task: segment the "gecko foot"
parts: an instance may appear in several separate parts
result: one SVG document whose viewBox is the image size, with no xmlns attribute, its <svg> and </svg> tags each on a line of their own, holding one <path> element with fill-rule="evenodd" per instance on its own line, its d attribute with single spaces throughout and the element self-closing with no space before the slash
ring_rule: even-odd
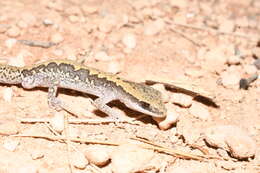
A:
<svg viewBox="0 0 260 173">
<path fill-rule="evenodd" d="M 51 98 L 49 99 L 48 100 L 48 104 L 50 108 L 56 110 L 57 111 L 61 111 L 63 109 L 62 102 L 60 99 L 56 98 Z"/>
</svg>

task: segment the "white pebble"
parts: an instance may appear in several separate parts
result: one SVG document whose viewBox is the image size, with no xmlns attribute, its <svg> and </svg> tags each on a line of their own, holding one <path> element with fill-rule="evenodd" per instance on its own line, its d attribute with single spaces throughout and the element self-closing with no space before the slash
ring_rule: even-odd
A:
<svg viewBox="0 0 260 173">
<path fill-rule="evenodd" d="M 44 153 L 42 151 L 38 150 L 32 150 L 32 152 L 30 154 L 32 159 L 35 160 L 40 159 L 44 157 Z"/>
<path fill-rule="evenodd" d="M 14 38 L 19 36 L 20 34 L 20 29 L 18 27 L 14 26 L 13 26 L 7 30 L 7 35 L 10 37 L 14 37 Z"/>
<path fill-rule="evenodd" d="M 71 157 L 72 157 L 71 161 L 73 166 L 76 168 L 81 169 L 85 169 L 88 164 L 88 161 L 85 157 L 83 153 L 75 152 L 73 152 Z"/>
<path fill-rule="evenodd" d="M 5 46 L 10 49 L 17 43 L 17 40 L 12 38 L 8 39 L 5 41 Z"/>
<path fill-rule="evenodd" d="M 112 61 L 108 63 L 107 73 L 108 72 L 114 74 L 116 74 L 122 71 L 122 67 L 120 62 L 116 61 Z"/>
<path fill-rule="evenodd" d="M 195 102 L 196 103 L 193 103 L 191 107 L 189 109 L 190 114 L 198 118 L 205 120 L 210 118 L 210 114 L 207 108 L 203 105 L 199 103 Z"/>
<path fill-rule="evenodd" d="M 254 65 L 245 65 L 244 68 L 244 70 L 246 73 L 251 75 L 257 73 L 257 67 Z"/>
<path fill-rule="evenodd" d="M 126 48 L 130 49 L 134 49 L 136 46 L 136 38 L 135 34 L 129 33 L 127 34 L 125 34 L 122 39 L 122 43 L 126 46 Z"/>
<path fill-rule="evenodd" d="M 239 76 L 241 75 L 236 72 L 223 72 L 221 75 L 222 83 L 224 87 L 229 88 L 233 86 L 237 86 L 238 89 L 238 85 L 241 77 Z"/>
<path fill-rule="evenodd" d="M 180 115 L 179 113 L 175 111 L 175 106 L 170 103 L 168 103 L 167 105 L 166 103 L 167 114 L 166 118 L 157 118 L 153 117 L 153 118 L 157 123 L 160 129 L 162 130 L 166 130 L 172 127 L 172 125 L 176 123 L 177 122 Z"/>
<path fill-rule="evenodd" d="M 60 133 L 64 130 L 64 114 L 61 112 L 55 112 L 55 113 L 54 117 L 51 118 L 50 123 L 50 124 L 54 130 Z"/>
<path fill-rule="evenodd" d="M 64 39 L 62 35 L 63 34 L 57 33 L 53 34 L 51 37 L 51 41 L 54 43 L 61 43 Z"/>
<path fill-rule="evenodd" d="M 122 173 L 135 172 L 142 171 L 140 169 L 141 167 L 143 171 L 148 163 L 152 160 L 154 156 L 154 152 L 151 150 L 144 149 L 139 147 L 135 145 L 128 144 L 124 144 L 115 149 L 115 150 L 112 154 L 111 158 L 111 162 L 112 172 L 117 173 Z"/>
<path fill-rule="evenodd" d="M 6 139 L 3 144 L 3 146 L 6 150 L 14 152 L 12 151 L 16 151 L 15 150 L 19 144 L 20 142 L 16 140 L 10 139 Z"/>
<path fill-rule="evenodd" d="M 240 64 L 240 57 L 236 55 L 232 56 L 231 56 L 227 58 L 227 64 L 232 65 L 236 65 Z"/>
<path fill-rule="evenodd" d="M 9 102 L 13 101 L 12 100 L 13 94 L 13 89 L 10 87 L 6 88 L 4 88 L 3 93 L 3 97 L 4 101 Z"/>
<path fill-rule="evenodd" d="M 247 133 L 238 127 L 237 126 L 227 125 L 222 125 L 220 126 L 215 126 L 208 128 L 205 132 L 205 139 L 208 144 L 214 147 L 225 149 L 227 151 L 235 158 L 240 159 L 246 159 L 254 156 L 256 152 L 256 147 L 257 149 L 256 143 Z"/>
<path fill-rule="evenodd" d="M 93 147 L 87 147 L 89 148 L 85 151 L 85 155 L 89 162 L 94 164 L 98 166 L 105 166 L 109 161 L 110 157 L 107 150 L 104 148 L 96 146 L 91 146 Z"/>
<path fill-rule="evenodd" d="M 104 51 L 100 51 L 96 53 L 94 57 L 95 57 L 96 60 L 101 61 L 109 61 L 113 59 Z"/>
<path fill-rule="evenodd" d="M 53 25 L 55 23 L 51 20 L 49 19 L 45 19 L 44 18 L 43 23 L 45 26 Z"/>
<path fill-rule="evenodd" d="M 193 98 L 190 96 L 186 94 L 178 93 L 172 93 L 170 97 L 170 102 L 181 106 L 186 108 L 191 106 Z"/>
</svg>

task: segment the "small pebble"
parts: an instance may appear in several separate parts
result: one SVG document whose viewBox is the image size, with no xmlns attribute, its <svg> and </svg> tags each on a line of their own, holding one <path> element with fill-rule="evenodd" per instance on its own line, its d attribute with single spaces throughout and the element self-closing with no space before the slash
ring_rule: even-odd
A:
<svg viewBox="0 0 260 173">
<path fill-rule="evenodd" d="M 12 100 L 13 94 L 13 89 L 10 87 L 6 88 L 4 88 L 3 93 L 3 97 L 4 101 L 9 102 L 13 101 Z"/>
<path fill-rule="evenodd" d="M 96 146 L 90 146 L 92 147 L 88 147 L 86 151 L 84 152 L 86 157 L 90 163 L 92 163 L 96 165 L 97 166 L 103 166 L 107 165 L 110 159 L 110 157 L 107 150 L 105 148 Z"/>
<path fill-rule="evenodd" d="M 13 46 L 17 43 L 17 40 L 16 39 L 10 38 L 11 39 L 7 39 L 5 42 L 5 46 L 10 49 L 14 47 Z"/>
<path fill-rule="evenodd" d="M 54 117 L 53 116 L 50 120 L 50 124 L 54 130 L 58 132 L 59 133 L 61 133 L 64 129 L 64 114 L 61 112 L 55 112 Z"/>
<path fill-rule="evenodd" d="M 16 38 L 17 37 L 20 35 L 20 29 L 18 27 L 14 26 L 13 26 L 7 30 L 7 35 L 10 37 Z"/>
<path fill-rule="evenodd" d="M 11 139 L 6 139 L 3 144 L 3 146 L 6 150 L 14 152 L 12 151 L 16 151 L 15 150 L 20 143 L 19 141 Z"/>
<path fill-rule="evenodd" d="M 64 39 L 62 35 L 63 34 L 57 33 L 56 33 L 52 35 L 50 41 L 57 44 L 62 42 Z"/>
<path fill-rule="evenodd" d="M 73 152 L 71 156 L 71 162 L 74 167 L 78 169 L 85 169 L 88 164 L 88 161 L 85 157 L 83 153 L 75 152 Z"/>
<path fill-rule="evenodd" d="M 44 19 L 43 22 L 44 25 L 47 26 L 53 25 L 54 23 L 52 20 L 48 19 Z"/>
<path fill-rule="evenodd" d="M 164 21 L 160 19 L 156 19 L 158 20 L 149 23 L 145 25 L 144 30 L 144 34 L 150 36 L 155 35 L 162 31 L 164 29 L 165 25 Z"/>
<path fill-rule="evenodd" d="M 121 72 L 122 70 L 122 66 L 120 62 L 116 61 L 112 61 L 108 63 L 107 72 L 114 74 L 117 74 Z"/>
<path fill-rule="evenodd" d="M 107 33 L 111 32 L 114 27 L 116 26 L 117 22 L 117 20 L 115 16 L 113 15 L 109 15 L 105 16 L 105 17 L 102 21 L 101 20 L 98 26 L 99 31 L 104 32 L 102 33 Z"/>
<path fill-rule="evenodd" d="M 139 147 L 135 145 L 128 144 L 124 144 L 116 148 L 115 149 L 111 156 L 111 166 L 112 172 L 117 173 L 122 173 L 137 172 L 141 171 L 140 169 L 141 167 L 143 171 L 145 169 L 145 165 L 146 165 L 151 161 L 154 156 L 154 152 L 151 150 L 144 149 Z"/>
<path fill-rule="evenodd" d="M 204 77 L 204 73 L 203 70 L 195 68 L 189 68 L 185 69 L 185 75 L 187 75 L 191 77 L 198 78 L 202 77 L 203 75 Z"/>
<path fill-rule="evenodd" d="M 68 16 L 69 20 L 71 23 L 75 23 L 79 21 L 79 17 L 76 15 L 72 15 Z"/>
<path fill-rule="evenodd" d="M 20 124 L 14 120 L 12 120 L 8 121 L 0 122 L 0 135 L 13 135 L 18 134 L 19 130 L 19 126 Z"/>
<path fill-rule="evenodd" d="M 40 159 L 44 157 L 44 153 L 42 151 L 38 150 L 34 150 L 36 149 L 32 150 L 30 154 L 32 159 L 35 160 Z"/>
<path fill-rule="evenodd" d="M 85 15 L 86 14 L 87 15 L 95 13 L 98 11 L 98 7 L 100 7 L 98 5 L 90 4 L 83 4 L 82 7 L 82 9 Z"/>
<path fill-rule="evenodd" d="M 159 118 L 153 117 L 153 118 L 157 123 L 160 129 L 162 130 L 166 130 L 170 128 L 177 122 L 180 115 L 179 113 L 175 111 L 175 106 L 170 103 L 168 103 L 167 105 L 166 103 L 167 114 L 166 118 Z"/>
<path fill-rule="evenodd" d="M 190 96 L 186 94 L 178 93 L 172 93 L 170 97 L 170 102 L 181 106 L 186 108 L 190 107 L 192 103 L 193 97 Z"/>
<path fill-rule="evenodd" d="M 240 64 L 240 57 L 236 55 L 232 56 L 231 56 L 227 58 L 227 64 L 232 65 L 236 65 Z"/>
<path fill-rule="evenodd" d="M 94 56 L 95 60 L 100 61 L 111 61 L 113 58 L 110 56 L 104 51 L 101 51 L 97 52 Z"/>
<path fill-rule="evenodd" d="M 257 69 L 260 70 L 260 58 L 256 60 L 255 60 L 254 64 Z"/>
<path fill-rule="evenodd" d="M 22 20 L 20 20 L 17 24 L 18 27 L 22 29 L 24 29 L 28 27 L 28 24 Z"/>
<path fill-rule="evenodd" d="M 249 74 L 250 75 L 257 73 L 257 69 L 255 65 L 245 65 L 244 68 L 245 73 Z"/>
<path fill-rule="evenodd" d="M 234 158 L 241 159 L 247 159 L 254 156 L 256 152 L 256 147 L 257 149 L 256 143 L 247 133 L 238 127 L 237 126 L 227 125 L 218 126 L 214 126 L 207 129 L 206 128 L 205 135 L 205 141 L 210 145 L 214 147 L 221 148 L 229 152 Z"/>
<path fill-rule="evenodd" d="M 134 49 L 136 46 L 136 38 L 135 34 L 129 33 L 127 34 L 125 34 L 122 39 L 122 43 L 126 46 L 126 48 L 130 49 Z"/>
<path fill-rule="evenodd" d="M 238 86 L 239 82 L 241 77 L 239 76 L 241 75 L 236 72 L 223 72 L 221 75 L 222 82 L 223 86 L 228 88 L 234 86 Z"/>
<path fill-rule="evenodd" d="M 195 102 L 194 102 L 189 109 L 190 114 L 194 116 L 203 120 L 206 120 L 210 118 L 210 113 L 207 108 L 203 105 L 199 103 Z"/>
</svg>

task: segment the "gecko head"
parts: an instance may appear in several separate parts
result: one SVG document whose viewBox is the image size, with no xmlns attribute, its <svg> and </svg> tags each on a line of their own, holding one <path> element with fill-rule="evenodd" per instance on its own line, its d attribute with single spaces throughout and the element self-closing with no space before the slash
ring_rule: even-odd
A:
<svg viewBox="0 0 260 173">
<path fill-rule="evenodd" d="M 150 115 L 154 117 L 161 118 L 165 117 L 167 112 L 164 104 L 161 100 L 162 99 L 156 101 L 159 101 L 155 103 L 149 102 L 147 102 L 141 101 L 139 104 L 141 110 L 139 111 L 142 112 L 146 114 Z"/>
</svg>

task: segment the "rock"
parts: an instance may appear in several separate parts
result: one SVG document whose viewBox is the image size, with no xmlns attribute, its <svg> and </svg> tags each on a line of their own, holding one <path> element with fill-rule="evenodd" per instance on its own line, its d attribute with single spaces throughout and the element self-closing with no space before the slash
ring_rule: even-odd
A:
<svg viewBox="0 0 260 173">
<path fill-rule="evenodd" d="M 126 48 L 130 49 L 134 49 L 136 46 L 136 38 L 135 34 L 129 33 L 127 34 L 125 34 L 122 39 L 122 43 L 126 46 Z"/>
<path fill-rule="evenodd" d="M 110 157 L 108 153 L 107 149 L 106 149 L 102 147 L 94 146 L 90 146 L 92 147 L 88 147 L 86 151 L 84 153 L 89 162 L 95 164 L 97 166 L 104 166 L 109 163 Z"/>
<path fill-rule="evenodd" d="M 59 133 L 61 133 L 64 129 L 64 116 L 63 112 L 56 112 L 55 110 L 54 118 L 53 116 L 50 120 L 50 124 L 54 130 L 58 132 Z"/>
<path fill-rule="evenodd" d="M 166 130 L 172 127 L 172 125 L 176 123 L 177 122 L 180 115 L 179 113 L 175 111 L 175 106 L 170 103 L 168 103 L 167 105 L 166 103 L 167 114 L 166 118 L 160 118 L 152 117 L 157 123 L 160 129 L 162 130 Z"/>
<path fill-rule="evenodd" d="M 238 87 L 239 82 L 241 78 L 240 74 L 237 72 L 228 72 L 226 71 L 221 74 L 222 85 L 227 88 L 229 88 L 233 86 L 237 86 Z"/>
<path fill-rule="evenodd" d="M 253 65 L 249 64 L 251 65 L 246 65 L 244 66 L 244 70 L 246 73 L 252 75 L 250 74 L 254 74 L 257 73 L 257 69 L 255 65 Z"/>
<path fill-rule="evenodd" d="M 237 126 L 227 125 L 223 125 L 221 126 L 215 126 L 208 128 L 205 132 L 205 141 L 210 145 L 214 147 L 221 148 L 229 152 L 234 158 L 241 159 L 247 159 L 254 156 L 256 151 L 256 142 L 244 131 L 238 127 Z"/>
<path fill-rule="evenodd" d="M 17 37 L 20 35 L 20 29 L 18 27 L 14 26 L 10 27 L 7 31 L 7 35 L 10 37 L 16 38 Z"/>
<path fill-rule="evenodd" d="M 5 42 L 5 46 L 10 49 L 14 47 L 13 46 L 17 43 L 17 40 L 12 38 L 11 39 L 7 39 Z"/>
<path fill-rule="evenodd" d="M 227 64 L 232 65 L 236 65 L 240 64 L 240 57 L 236 55 L 228 57 L 227 62 Z"/>
<path fill-rule="evenodd" d="M 172 93 L 170 97 L 170 102 L 181 106 L 186 108 L 190 107 L 192 103 L 193 97 L 190 96 L 186 94 L 178 93 Z"/>
<path fill-rule="evenodd" d="M 71 161 L 72 164 L 75 168 L 80 169 L 85 169 L 88 164 L 88 161 L 85 157 L 83 153 L 77 152 L 73 152 L 71 158 L 72 158 Z"/>
<path fill-rule="evenodd" d="M 165 25 L 164 21 L 162 19 L 158 19 L 155 21 L 153 21 L 149 23 L 144 26 L 144 34 L 150 36 L 155 35 L 162 31 L 164 29 Z"/>
<path fill-rule="evenodd" d="M 145 167 L 154 156 L 154 152 L 153 151 L 144 149 L 139 147 L 135 145 L 128 144 L 124 144 L 115 149 L 111 156 L 112 160 L 111 161 L 111 168 L 114 173 L 122 173 L 137 172 L 141 169 L 145 168 Z"/>
<path fill-rule="evenodd" d="M 10 87 L 6 88 L 4 88 L 3 93 L 3 97 L 4 101 L 9 102 L 13 101 L 12 100 L 13 94 L 13 89 Z"/>
<path fill-rule="evenodd" d="M 191 114 L 196 117 L 201 119 L 206 120 L 210 118 L 210 114 L 208 110 L 205 106 L 199 103 L 195 102 L 194 102 L 189 109 L 190 114 Z"/>
<path fill-rule="evenodd" d="M 0 120 L 0 135 L 13 135 L 18 134 L 19 130 L 19 126 L 20 124 L 14 120 L 7 120 L 9 121 L 5 121 L 1 122 Z"/>
<path fill-rule="evenodd" d="M 70 19 L 68 20 L 72 23 L 75 23 L 79 21 L 80 20 L 78 16 L 76 15 L 71 15 L 67 17 Z"/>
<path fill-rule="evenodd" d="M 19 22 L 18 20 L 17 26 L 22 29 L 24 29 L 28 27 L 28 24 L 22 20 L 20 20 Z"/>
<path fill-rule="evenodd" d="M 64 39 L 62 35 L 62 34 L 59 33 L 55 33 L 51 35 L 50 41 L 57 44 L 62 42 Z"/>
<path fill-rule="evenodd" d="M 198 78 L 202 77 L 205 73 L 204 71 L 203 73 L 203 70 L 195 68 L 189 68 L 185 69 L 185 75 L 187 75 L 191 77 Z"/>
</svg>

